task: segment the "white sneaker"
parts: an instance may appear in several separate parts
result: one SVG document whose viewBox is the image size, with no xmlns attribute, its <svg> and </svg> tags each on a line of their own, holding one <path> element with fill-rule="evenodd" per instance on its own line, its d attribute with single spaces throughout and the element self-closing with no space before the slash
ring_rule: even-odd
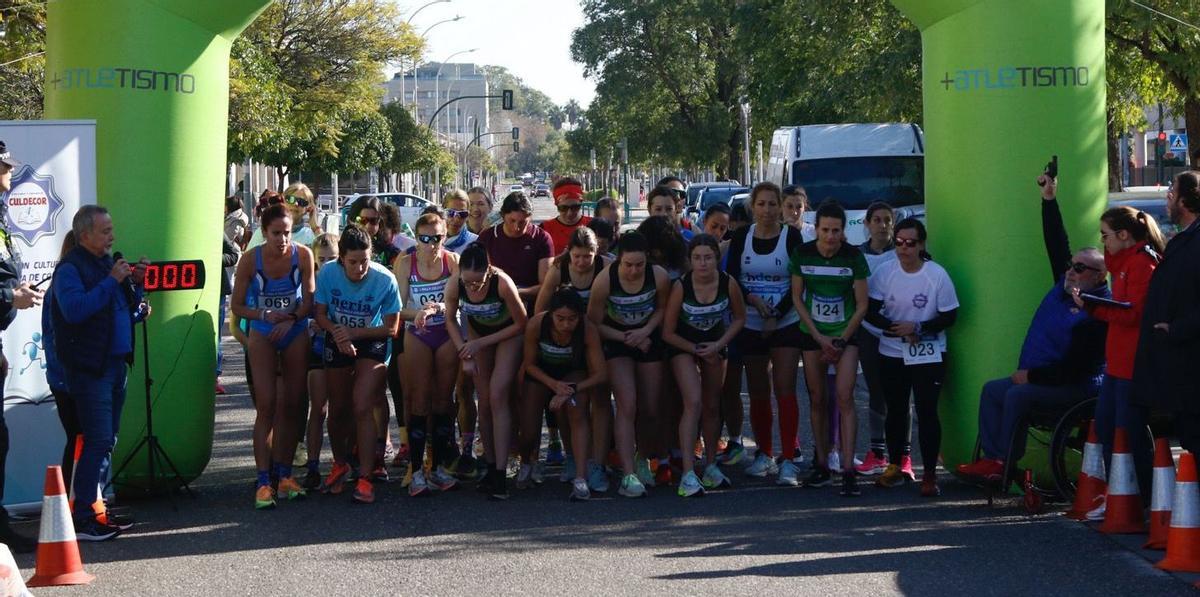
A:
<svg viewBox="0 0 1200 597">
<path fill-rule="evenodd" d="M 582 479 L 574 479 L 573 484 L 572 491 L 569 497 L 570 501 L 586 501 L 590 499 L 590 490 L 586 481 Z"/>
<path fill-rule="evenodd" d="M 419 469 L 412 473 L 412 478 L 408 488 L 410 497 L 414 497 L 426 495 L 430 494 L 430 488 L 426 480 L 425 475 L 423 470 Z"/>
<path fill-rule="evenodd" d="M 522 490 L 530 488 L 533 484 L 532 478 L 533 474 L 533 467 L 528 464 L 522 464 L 516 478 L 516 488 Z"/>
<path fill-rule="evenodd" d="M 639 480 L 636 475 L 630 474 L 624 477 L 618 490 L 618 492 L 621 496 L 633 498 L 644 497 L 646 494 L 646 488 Z"/>
<path fill-rule="evenodd" d="M 439 465 L 436 469 L 430 476 L 428 483 L 433 487 L 439 491 L 448 491 L 454 489 L 458 483 L 457 479 L 448 471 L 444 467 Z"/>
<path fill-rule="evenodd" d="M 715 463 L 707 466 L 702 479 L 702 483 L 706 489 L 713 489 L 731 487 L 732 483 L 723 473 L 718 465 Z"/>
<path fill-rule="evenodd" d="M 688 471 L 683 477 L 680 482 L 677 492 L 680 497 L 689 497 L 702 496 L 704 493 L 704 488 L 700 480 L 696 475 L 694 471 Z"/>
<path fill-rule="evenodd" d="M 797 468 L 791 460 L 784 460 L 778 467 L 778 475 L 776 484 L 780 486 L 797 486 L 799 482 L 798 477 L 799 472 Z"/>
<path fill-rule="evenodd" d="M 764 453 L 758 452 L 750 465 L 746 468 L 745 473 L 750 476 L 761 478 L 778 472 L 778 467 L 772 458 Z"/>
<path fill-rule="evenodd" d="M 838 473 L 842 472 L 840 457 L 840 453 L 836 451 L 832 451 L 828 454 L 827 459 L 828 467 L 831 472 Z"/>
</svg>

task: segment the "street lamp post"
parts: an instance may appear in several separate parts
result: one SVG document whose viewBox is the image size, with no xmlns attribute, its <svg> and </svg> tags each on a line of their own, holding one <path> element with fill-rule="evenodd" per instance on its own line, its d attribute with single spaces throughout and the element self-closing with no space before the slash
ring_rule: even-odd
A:
<svg viewBox="0 0 1200 597">
<path fill-rule="evenodd" d="M 448 3 L 452 0 L 434 0 L 427 3 L 416 9 L 408 18 L 406 22 L 411 23 L 412 21 L 421 11 L 430 6 L 441 3 Z"/>
<path fill-rule="evenodd" d="M 434 106 L 438 106 L 441 104 L 440 87 L 440 75 L 445 64 L 458 55 L 475 52 L 479 48 L 473 48 L 469 50 L 465 50 L 453 53 L 440 63 L 435 75 L 435 99 Z M 435 195 L 440 191 L 440 167 L 435 167 L 434 176 L 434 181 Z M 432 127 L 436 137 L 438 131 L 438 127 Z M 463 18 L 460 16 L 451 20 L 457 20 Z M 436 139 L 439 143 L 441 139 Z"/>
<path fill-rule="evenodd" d="M 425 29 L 420 36 L 424 40 L 432 29 L 440 25 L 451 22 L 456 22 L 463 19 L 465 17 L 458 15 L 452 18 L 443 20 L 436 22 Z M 418 106 L 418 82 L 417 69 L 419 65 L 414 64 L 414 106 Z M 421 120 L 418 107 L 417 111 L 418 113 L 417 119 L 418 123 Z"/>
</svg>

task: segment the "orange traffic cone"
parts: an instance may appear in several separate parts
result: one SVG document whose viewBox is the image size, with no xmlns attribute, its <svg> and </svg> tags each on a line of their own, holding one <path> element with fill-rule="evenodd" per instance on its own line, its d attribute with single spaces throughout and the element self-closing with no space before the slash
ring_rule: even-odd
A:
<svg viewBox="0 0 1200 597">
<path fill-rule="evenodd" d="M 1082 521 L 1087 519 L 1087 513 L 1104 503 L 1104 499 L 1107 489 L 1102 448 L 1097 438 L 1094 425 L 1089 421 L 1089 431 L 1087 440 L 1084 447 L 1082 465 L 1077 484 L 1076 494 L 1072 508 L 1065 514 L 1069 518 Z"/>
<path fill-rule="evenodd" d="M 1150 529 L 1148 541 L 1143 546 L 1147 549 L 1165 549 L 1167 542 L 1175 481 L 1175 473 L 1174 462 L 1171 455 L 1169 440 L 1165 438 L 1156 439 L 1154 463 L 1153 484 L 1150 518 Z"/>
<path fill-rule="evenodd" d="M 28 583 L 29 587 L 88 584 L 96 577 L 86 573 L 83 569 L 60 466 L 52 465 L 47 468 L 35 573 Z"/>
<path fill-rule="evenodd" d="M 1173 493 L 1171 518 L 1165 558 L 1155 565 L 1160 569 L 1174 571 L 1200 572 L 1200 486 L 1197 482 L 1196 460 L 1191 452 L 1183 452 L 1180 458 L 1177 478 Z"/>
<path fill-rule="evenodd" d="M 1144 516 L 1132 453 L 1129 450 L 1126 429 L 1117 427 L 1114 436 L 1114 447 L 1108 489 L 1105 499 L 1106 503 L 1106 511 L 1104 520 L 1099 529 L 1102 533 L 1115 534 L 1129 534 L 1146 532 Z"/>
</svg>

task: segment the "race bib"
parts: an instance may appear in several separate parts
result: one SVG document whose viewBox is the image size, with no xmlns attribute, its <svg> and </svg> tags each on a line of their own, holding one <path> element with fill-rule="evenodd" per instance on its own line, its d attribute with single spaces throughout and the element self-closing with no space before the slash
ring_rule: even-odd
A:
<svg viewBox="0 0 1200 597">
<path fill-rule="evenodd" d="M 812 309 L 811 314 L 814 321 L 822 323 L 838 324 L 844 322 L 845 308 L 845 303 L 843 299 L 839 297 L 825 297 L 817 295 L 813 295 Z"/>
<path fill-rule="evenodd" d="M 364 328 L 368 327 L 368 319 L 365 317 L 341 314 L 337 314 L 336 321 L 339 325 L 350 328 Z"/>
<path fill-rule="evenodd" d="M 941 346 L 936 336 L 922 336 L 915 342 L 906 343 L 904 348 L 903 357 L 905 365 L 918 365 L 935 363 L 939 363 L 943 361 Z"/>
<path fill-rule="evenodd" d="M 265 295 L 260 298 L 260 304 L 261 308 L 283 311 L 291 311 L 295 299 L 295 295 L 279 295 L 275 296 Z"/>
</svg>

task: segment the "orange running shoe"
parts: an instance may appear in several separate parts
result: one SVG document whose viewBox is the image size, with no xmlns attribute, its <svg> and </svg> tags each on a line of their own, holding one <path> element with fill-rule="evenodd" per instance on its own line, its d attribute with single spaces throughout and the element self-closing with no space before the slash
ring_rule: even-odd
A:
<svg viewBox="0 0 1200 597">
<path fill-rule="evenodd" d="M 672 468 L 670 465 L 659 463 L 655 472 L 655 486 L 670 486 L 672 483 Z"/>
<path fill-rule="evenodd" d="M 343 492 L 345 483 L 350 472 L 350 468 L 348 464 L 335 461 L 329 474 L 321 485 L 321 492 L 325 494 L 330 494 L 337 495 Z"/>
<path fill-rule="evenodd" d="M 265 509 L 272 509 L 276 507 L 275 492 L 269 485 L 264 485 L 257 488 L 255 494 L 255 508 L 260 510 Z"/>
<path fill-rule="evenodd" d="M 305 491 L 295 479 L 294 477 L 288 477 L 279 480 L 277 492 L 280 497 L 289 500 L 303 499 L 306 495 Z"/>
<path fill-rule="evenodd" d="M 374 487 L 372 483 L 369 479 L 360 477 L 356 483 L 355 489 L 352 496 L 353 500 L 357 503 L 366 504 L 372 504 L 375 500 Z"/>
</svg>

